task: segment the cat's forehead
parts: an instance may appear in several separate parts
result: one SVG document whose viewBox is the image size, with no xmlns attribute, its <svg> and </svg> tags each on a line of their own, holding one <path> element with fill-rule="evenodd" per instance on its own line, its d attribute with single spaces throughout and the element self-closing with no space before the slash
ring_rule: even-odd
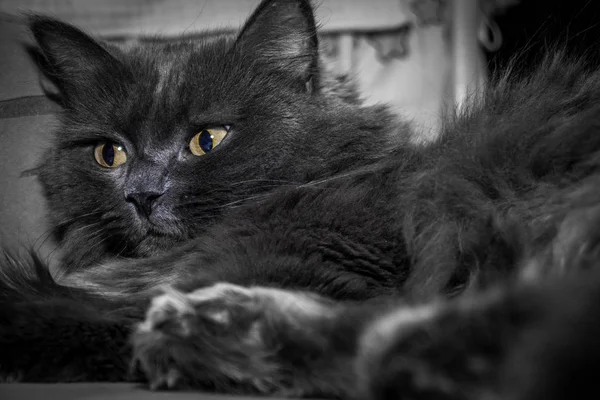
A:
<svg viewBox="0 0 600 400">
<path fill-rule="evenodd" d="M 134 73 L 144 71 L 157 76 L 157 85 L 163 86 L 167 77 L 177 75 L 181 76 L 188 72 L 209 72 L 217 60 L 221 62 L 227 54 L 232 42 L 232 36 L 224 34 L 218 36 L 202 38 L 181 38 L 168 41 L 159 41 L 142 43 L 126 52 Z"/>
<path fill-rule="evenodd" d="M 163 56 L 155 57 L 149 61 L 149 77 L 142 77 L 142 79 L 148 79 L 148 83 L 152 88 L 151 93 L 155 96 L 160 96 L 170 91 L 175 94 L 184 83 L 188 80 L 187 76 L 189 75 L 187 66 L 191 63 L 192 54 L 188 53 L 184 53 L 177 57 Z"/>
<path fill-rule="evenodd" d="M 156 104 L 160 104 L 162 108 L 168 106 L 179 107 L 188 107 L 191 103 L 203 98 L 215 97 L 215 87 L 222 87 L 225 80 L 231 79 L 231 74 L 226 73 L 227 66 L 231 64 L 229 53 L 233 42 L 232 35 L 224 34 L 207 38 L 183 38 L 175 40 L 144 43 L 129 51 L 126 55 L 130 69 L 136 83 L 134 90 L 138 93 L 129 93 L 143 101 L 151 100 Z"/>
</svg>

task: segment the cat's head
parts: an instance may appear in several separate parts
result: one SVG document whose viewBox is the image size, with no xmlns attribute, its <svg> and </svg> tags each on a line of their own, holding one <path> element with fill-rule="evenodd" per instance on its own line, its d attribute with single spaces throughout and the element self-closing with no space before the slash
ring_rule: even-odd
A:
<svg viewBox="0 0 600 400">
<path fill-rule="evenodd" d="M 267 0 L 262 2 L 237 35 L 225 35 L 210 39 L 186 38 L 172 42 L 156 41 L 128 48 L 120 48 L 97 41 L 73 26 L 45 17 L 31 16 L 31 29 L 45 59 L 45 71 L 58 86 L 65 109 L 53 148 L 39 170 L 58 237 L 72 254 L 72 262 L 88 263 L 105 254 L 136 256 L 148 256 L 196 235 L 225 211 L 278 186 L 302 183 L 310 176 L 328 175 L 380 153 L 390 143 L 383 133 L 389 117 L 381 108 L 358 112 L 359 106 L 330 94 L 320 67 L 315 21 L 310 3 L 305 0 Z"/>
</svg>

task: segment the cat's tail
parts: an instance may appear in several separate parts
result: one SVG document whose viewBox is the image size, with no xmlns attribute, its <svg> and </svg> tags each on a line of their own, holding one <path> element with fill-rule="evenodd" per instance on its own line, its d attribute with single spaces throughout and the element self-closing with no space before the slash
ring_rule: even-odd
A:
<svg viewBox="0 0 600 400">
<path fill-rule="evenodd" d="M 56 282 L 51 273 L 49 262 L 33 250 L 25 251 L 18 251 L 0 250 L 0 301 L 11 302 L 46 299 L 58 296 L 63 297 L 75 297 L 84 295 L 83 291 L 72 288 L 68 288 L 60 285 Z"/>
<path fill-rule="evenodd" d="M 0 251 L 0 383 L 18 381 L 27 382 L 112 381 L 130 380 L 130 353 L 129 334 L 133 321 L 132 317 L 124 312 L 125 307 L 82 288 L 61 285 L 53 278 L 48 263 L 35 252 L 18 252 Z"/>
<path fill-rule="evenodd" d="M 53 276 L 49 261 L 33 250 L 25 251 L 10 251 L 0 249 L 0 303 L 9 304 L 35 304 L 52 301 L 72 302 L 96 309 L 95 313 L 125 320 L 138 320 L 143 316 L 142 298 L 149 298 L 149 296 L 136 296 L 117 285 L 113 294 L 105 291 L 94 290 L 95 286 L 87 285 L 82 281 L 64 279 L 58 280 Z"/>
</svg>

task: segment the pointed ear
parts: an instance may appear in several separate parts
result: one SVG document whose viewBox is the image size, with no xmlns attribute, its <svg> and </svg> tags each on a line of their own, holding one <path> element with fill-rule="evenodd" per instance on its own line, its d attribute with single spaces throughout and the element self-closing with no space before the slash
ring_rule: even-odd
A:
<svg viewBox="0 0 600 400">
<path fill-rule="evenodd" d="M 253 13 L 242 29 L 237 38 L 236 45 L 240 46 L 246 51 L 252 52 L 253 56 L 258 58 L 258 62 L 270 68 L 289 74 L 309 89 L 313 86 L 318 87 L 319 60 L 318 55 L 318 41 L 313 11 L 309 0 L 264 0 Z"/>
<path fill-rule="evenodd" d="M 29 17 L 29 26 L 46 62 L 42 64 L 43 71 L 56 83 L 67 102 L 80 100 L 92 94 L 108 94 L 106 90 L 97 86 L 110 87 L 110 82 L 123 72 L 123 65 L 98 42 L 74 26 L 49 17 L 33 15 Z"/>
</svg>

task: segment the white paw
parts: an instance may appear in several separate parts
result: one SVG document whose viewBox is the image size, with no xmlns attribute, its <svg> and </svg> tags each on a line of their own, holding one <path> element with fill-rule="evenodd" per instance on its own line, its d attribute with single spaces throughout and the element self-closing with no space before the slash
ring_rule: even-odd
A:
<svg viewBox="0 0 600 400">
<path fill-rule="evenodd" d="M 262 392 L 271 391 L 277 367 L 272 359 L 272 354 L 263 342 L 262 325 L 265 302 L 253 290 L 230 284 L 221 283 L 186 294 L 167 288 L 163 294 L 154 298 L 147 312 L 145 321 L 139 324 L 133 336 L 134 362 L 141 367 L 147 378 L 151 389 L 193 387 L 229 390 L 232 385 L 246 386 Z"/>
</svg>

